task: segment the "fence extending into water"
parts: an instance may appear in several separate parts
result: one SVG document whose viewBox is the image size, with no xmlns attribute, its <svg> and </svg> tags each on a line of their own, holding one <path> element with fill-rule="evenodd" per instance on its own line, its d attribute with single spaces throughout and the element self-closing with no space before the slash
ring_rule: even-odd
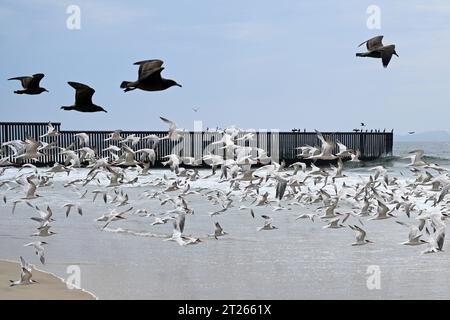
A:
<svg viewBox="0 0 450 320">
<path fill-rule="evenodd" d="M 61 135 L 57 137 L 39 138 L 47 132 L 47 123 L 0 122 L 0 145 L 8 141 L 17 140 L 23 140 L 29 137 L 49 143 L 56 140 L 58 147 L 68 148 L 74 141 L 75 143 L 72 149 L 76 149 L 80 147 L 76 134 L 82 132 L 88 134 L 90 141 L 88 146 L 94 150 L 100 157 L 108 157 L 108 151 L 102 151 L 111 145 L 120 147 L 121 143 L 117 141 L 105 141 L 113 131 L 73 131 L 61 130 L 61 123 L 51 123 Z M 254 131 L 254 139 L 249 141 L 237 140 L 237 145 L 261 148 L 265 150 L 272 159 L 279 162 L 283 160 L 288 164 L 299 160 L 297 147 L 307 145 L 320 147 L 320 142 L 315 132 L 292 132 L 264 131 Z M 186 132 L 183 139 L 179 141 L 161 140 L 155 148 L 158 164 L 162 161 L 164 156 L 173 153 L 183 156 L 199 159 L 209 153 L 225 156 L 225 151 L 222 144 L 211 144 L 222 138 L 223 132 L 197 131 Z M 350 148 L 361 152 L 360 160 L 371 160 L 386 156 L 392 155 L 393 143 L 393 132 L 372 132 L 322 132 L 323 136 L 328 136 L 331 140 L 340 142 Z M 60 148 L 45 150 L 45 154 L 35 162 L 39 165 L 50 165 L 56 162 L 64 162 L 64 156 L 60 154 Z M 142 138 L 148 135 L 154 134 L 160 137 L 167 135 L 167 131 L 122 131 L 120 135 L 124 138 L 131 135 Z M 13 153 L 8 146 L 3 146 L 1 150 L 4 158 L 10 156 L 10 161 L 14 162 Z M 141 140 L 132 148 L 136 150 L 151 147 L 151 142 Z M 238 133 L 237 139 L 244 136 L 247 132 Z"/>
</svg>

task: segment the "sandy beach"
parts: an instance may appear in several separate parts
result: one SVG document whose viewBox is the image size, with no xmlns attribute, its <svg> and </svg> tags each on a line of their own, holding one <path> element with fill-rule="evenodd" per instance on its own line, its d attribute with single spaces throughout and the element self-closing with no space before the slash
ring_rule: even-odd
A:
<svg viewBox="0 0 450 320">
<path fill-rule="evenodd" d="M 96 298 L 89 293 L 78 289 L 68 289 L 65 283 L 59 278 L 50 274 L 35 270 L 33 270 L 33 279 L 39 282 L 35 284 L 9 287 L 9 280 L 17 280 L 20 276 L 20 264 L 6 261 L 0 261 L 0 299 L 3 300 L 65 300 L 93 300 Z"/>
</svg>

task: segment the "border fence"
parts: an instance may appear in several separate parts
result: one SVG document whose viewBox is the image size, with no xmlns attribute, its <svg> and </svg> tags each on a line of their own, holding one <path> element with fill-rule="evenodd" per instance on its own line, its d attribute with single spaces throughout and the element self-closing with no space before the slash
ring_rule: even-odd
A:
<svg viewBox="0 0 450 320">
<path fill-rule="evenodd" d="M 104 140 L 111 136 L 112 131 L 83 131 L 61 130 L 61 123 L 51 123 L 60 134 L 60 136 L 39 138 L 47 132 L 47 123 L 39 122 L 28 123 L 22 122 L 0 122 L 0 143 L 2 155 L 0 157 L 10 157 L 10 161 L 14 163 L 13 154 L 9 147 L 3 145 L 3 143 L 14 140 L 23 140 L 30 136 L 37 140 L 40 139 L 48 143 L 56 141 L 58 147 L 67 148 L 74 142 L 73 149 L 81 148 L 75 134 L 83 132 L 89 136 L 89 147 L 95 151 L 100 157 L 108 157 L 108 151 L 102 151 L 111 145 L 121 146 L 119 141 Z M 236 145 L 254 147 L 264 149 L 271 158 L 278 162 L 283 160 L 288 164 L 299 161 L 297 147 L 307 145 L 320 147 L 320 142 L 315 132 L 285 132 L 260 130 L 254 132 L 254 139 L 247 141 L 237 139 L 249 132 L 240 132 L 236 138 Z M 191 157 L 198 159 L 209 153 L 225 156 L 225 151 L 220 144 L 211 144 L 222 139 L 223 132 L 199 131 L 186 131 L 183 139 L 179 141 L 161 140 L 155 148 L 157 166 L 164 160 L 164 156 L 173 153 L 186 157 Z M 367 131 L 365 132 L 322 132 L 323 136 L 328 136 L 334 141 L 339 141 L 351 149 L 361 151 L 360 160 L 372 160 L 391 155 L 393 148 L 393 132 Z M 33 162 L 38 165 L 50 165 L 56 162 L 64 163 L 64 156 L 60 154 L 60 148 L 45 150 L 46 155 Z M 153 134 L 159 137 L 167 136 L 167 131 L 122 131 L 121 135 L 124 139 L 129 135 L 134 135 L 141 138 Z M 141 140 L 134 146 L 134 150 L 149 148 L 150 142 Z"/>
</svg>

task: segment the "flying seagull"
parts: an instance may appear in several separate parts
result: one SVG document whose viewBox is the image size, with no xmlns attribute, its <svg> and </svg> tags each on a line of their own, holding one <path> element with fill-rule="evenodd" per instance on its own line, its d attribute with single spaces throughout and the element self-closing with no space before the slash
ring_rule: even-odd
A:
<svg viewBox="0 0 450 320">
<path fill-rule="evenodd" d="M 358 246 L 367 244 L 371 243 L 375 243 L 370 240 L 365 239 L 366 235 L 366 231 L 356 225 L 353 226 L 349 225 L 350 228 L 356 232 L 356 242 L 352 243 L 352 246 Z"/>
<path fill-rule="evenodd" d="M 175 122 L 163 117 L 160 117 L 161 120 L 165 123 L 169 125 L 169 131 L 167 136 L 163 137 L 164 139 L 168 138 L 172 141 L 176 141 L 184 137 L 182 129 L 177 128 L 177 126 Z"/>
<path fill-rule="evenodd" d="M 433 253 L 442 252 L 445 238 L 445 225 L 443 228 L 442 226 L 438 229 L 437 229 L 434 235 L 431 239 L 431 247 L 426 250 L 421 253 Z"/>
<path fill-rule="evenodd" d="M 66 218 L 68 217 L 70 212 L 73 207 L 76 207 L 78 213 L 81 217 L 83 214 L 82 208 L 79 205 L 71 203 L 67 203 L 63 205 L 63 208 L 66 208 Z"/>
<path fill-rule="evenodd" d="M 220 226 L 219 222 L 215 222 L 215 227 L 214 234 L 207 235 L 214 237 L 217 241 L 218 237 L 223 236 L 228 234 L 228 233 L 224 231 L 222 227 Z"/>
<path fill-rule="evenodd" d="M 62 106 L 61 109 L 66 110 L 73 110 L 81 112 L 108 112 L 100 106 L 98 106 L 92 103 L 92 97 L 95 92 L 95 90 L 88 86 L 84 84 L 75 82 L 68 82 L 68 84 L 76 90 L 75 99 L 75 104 L 71 106 Z"/>
<path fill-rule="evenodd" d="M 31 246 L 34 248 L 36 256 L 37 254 L 42 264 L 44 265 L 45 263 L 44 249 L 43 245 L 47 245 L 49 243 L 42 241 L 36 241 L 23 245 L 26 246 Z"/>
<path fill-rule="evenodd" d="M 35 283 L 37 283 L 37 281 L 33 280 L 31 271 L 32 271 L 32 266 L 25 261 L 22 256 L 20 256 L 21 266 L 21 274 L 20 279 L 16 281 L 10 280 L 10 287 L 18 285 L 27 285 Z"/>
<path fill-rule="evenodd" d="M 410 230 L 408 237 L 408 241 L 403 242 L 402 244 L 404 245 L 408 245 L 412 246 L 421 245 L 429 242 L 419 238 L 423 237 L 422 236 L 419 227 L 412 224 L 408 224 L 400 221 L 395 222 L 399 224 L 408 227 Z"/>
<path fill-rule="evenodd" d="M 20 80 L 23 88 L 24 88 L 24 90 L 20 90 L 14 91 L 14 93 L 19 94 L 24 94 L 35 95 L 39 94 L 43 92 L 49 92 L 46 89 L 39 86 L 41 80 L 44 76 L 44 74 L 40 73 L 36 74 L 32 75 L 34 76 L 26 76 L 16 77 L 8 79 L 9 80 Z"/>
<path fill-rule="evenodd" d="M 175 81 L 170 79 L 166 79 L 161 77 L 161 72 L 165 69 L 162 67 L 163 61 L 158 59 L 154 59 L 150 60 L 140 61 L 133 64 L 135 65 L 139 65 L 138 80 L 133 82 L 131 81 L 123 81 L 120 86 L 126 92 L 137 89 L 140 89 L 146 91 L 161 91 L 173 86 L 183 87 Z"/>
<path fill-rule="evenodd" d="M 260 216 L 265 220 L 264 223 L 265 224 L 261 227 L 257 228 L 257 231 L 265 230 L 269 230 L 278 229 L 277 227 L 272 225 L 272 218 L 266 215 L 264 215 Z"/>
<path fill-rule="evenodd" d="M 359 46 L 366 44 L 367 52 L 360 53 L 356 53 L 356 57 L 364 57 L 381 58 L 384 69 L 387 67 L 393 55 L 398 56 L 395 49 L 395 45 L 390 45 L 384 46 L 382 43 L 383 36 L 377 36 L 361 43 Z"/>
</svg>

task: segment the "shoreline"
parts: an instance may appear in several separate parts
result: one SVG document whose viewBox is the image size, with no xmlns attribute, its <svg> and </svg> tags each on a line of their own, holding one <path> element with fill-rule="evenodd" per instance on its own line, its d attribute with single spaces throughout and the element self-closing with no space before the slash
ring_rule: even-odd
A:
<svg viewBox="0 0 450 320">
<path fill-rule="evenodd" d="M 33 268 L 33 279 L 39 282 L 37 283 L 28 285 L 24 285 L 9 287 L 10 283 L 9 280 L 17 280 L 20 276 L 20 264 L 17 262 L 4 259 L 0 259 L 0 300 L 99 300 L 92 292 L 79 288 L 69 289 L 63 279 L 52 273 L 38 269 Z"/>
</svg>

